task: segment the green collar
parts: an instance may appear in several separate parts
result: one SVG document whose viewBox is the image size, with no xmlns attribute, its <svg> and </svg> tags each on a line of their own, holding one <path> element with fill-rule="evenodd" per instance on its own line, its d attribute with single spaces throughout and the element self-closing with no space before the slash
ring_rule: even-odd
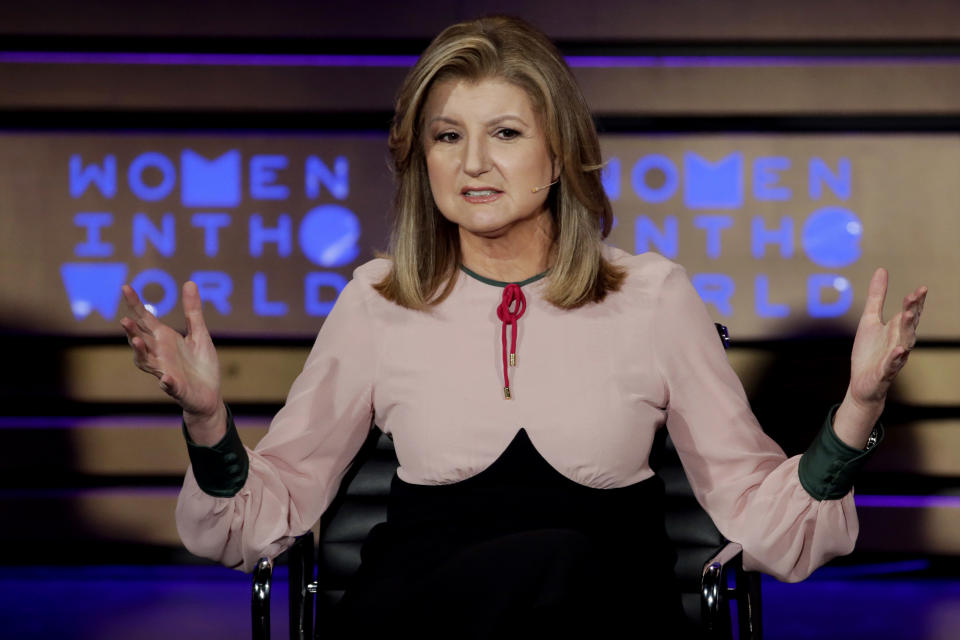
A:
<svg viewBox="0 0 960 640">
<path fill-rule="evenodd" d="M 461 264 L 460 269 L 469 276 L 479 281 L 492 286 L 505 287 L 510 284 L 516 284 L 522 287 L 526 285 L 537 281 L 543 278 L 549 273 L 549 269 L 541 273 L 519 282 L 513 283 L 500 281 L 485 277 L 478 274 Z"/>
</svg>

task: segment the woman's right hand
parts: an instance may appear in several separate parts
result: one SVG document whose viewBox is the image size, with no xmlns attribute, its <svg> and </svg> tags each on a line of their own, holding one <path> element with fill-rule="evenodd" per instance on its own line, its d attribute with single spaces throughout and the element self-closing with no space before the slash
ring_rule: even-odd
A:
<svg viewBox="0 0 960 640">
<path fill-rule="evenodd" d="M 226 413 L 221 394 L 218 358 L 202 315 L 201 299 L 195 282 L 186 282 L 181 290 L 186 323 L 186 337 L 159 320 L 147 310 L 132 287 L 123 284 L 122 295 L 129 314 L 121 319 L 121 324 L 134 351 L 134 362 L 138 368 L 158 377 L 161 388 L 183 408 L 184 420 L 191 437 L 197 444 L 212 445 L 219 441 L 226 432 Z"/>
</svg>

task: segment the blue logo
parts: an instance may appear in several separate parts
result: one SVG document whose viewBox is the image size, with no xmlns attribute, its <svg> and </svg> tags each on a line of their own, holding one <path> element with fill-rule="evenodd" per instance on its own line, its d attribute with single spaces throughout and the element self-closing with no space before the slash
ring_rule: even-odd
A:
<svg viewBox="0 0 960 640">
<path fill-rule="evenodd" d="M 241 153 L 237 150 L 232 150 L 213 160 L 209 160 L 187 148 L 181 155 L 181 167 L 182 177 L 181 200 L 184 207 L 235 207 L 240 204 L 242 196 L 241 181 Z"/>
<path fill-rule="evenodd" d="M 122 263 L 66 263 L 61 266 L 61 274 L 74 317 L 78 320 L 82 320 L 89 316 L 93 311 L 97 311 L 105 320 L 113 320 L 119 303 L 122 285 L 127 279 L 127 265 Z"/>
<path fill-rule="evenodd" d="M 807 301 L 808 311 L 811 317 L 836 317 L 844 314 L 851 306 L 853 299 L 853 291 L 849 281 L 844 277 L 834 274 L 811 274 L 808 279 Z M 833 296 L 834 300 L 823 300 Z"/>
<path fill-rule="evenodd" d="M 601 181 L 607 196 L 611 202 L 618 200 L 620 196 L 620 182 L 619 177 L 621 166 L 619 158 L 611 158 L 603 167 L 601 171 Z"/>
<path fill-rule="evenodd" d="M 791 166 L 790 159 L 785 157 L 763 157 L 755 159 L 754 166 L 754 197 L 758 200 L 785 201 L 791 198 L 791 190 L 787 187 L 777 184 L 782 177 L 776 172 L 788 170 Z"/>
<path fill-rule="evenodd" d="M 281 155 L 257 155 L 250 159 L 250 190 L 252 197 L 262 200 L 286 200 L 291 192 L 287 186 L 275 183 L 278 177 L 277 173 L 287 167 L 288 162 L 286 157 Z"/>
<path fill-rule="evenodd" d="M 713 164 L 695 153 L 688 152 L 684 154 L 685 179 L 685 202 L 687 207 L 693 209 L 733 209 L 743 206 L 743 153 L 734 153 Z"/>
<path fill-rule="evenodd" d="M 676 168 L 673 163 L 668 157 L 658 154 L 652 154 L 640 159 L 634 166 L 631 172 L 631 183 L 636 194 L 645 202 L 654 203 L 664 202 L 670 199 L 675 192 L 679 183 L 679 178 Z M 648 185 L 646 178 L 648 173 L 655 170 L 659 172 L 664 176 L 664 183 L 658 187 Z M 611 163 L 610 170 L 619 169 L 619 161 L 615 165 Z M 611 183 L 612 179 L 608 175 L 607 184 Z"/>
<path fill-rule="evenodd" d="M 751 225 L 751 254 L 758 259 L 765 257 L 767 244 L 779 244 L 781 257 L 786 258 L 792 257 L 794 252 L 794 228 L 793 219 L 785 216 L 781 218 L 780 227 L 775 229 L 766 228 L 762 217 L 758 216 L 753 218 Z"/>
<path fill-rule="evenodd" d="M 710 260 L 721 259 L 731 238 L 749 238 L 749 253 L 756 259 L 768 262 L 774 254 L 785 260 L 794 260 L 798 241 L 809 261 L 830 271 L 855 264 L 861 257 L 862 222 L 851 210 L 837 206 L 826 206 L 815 210 L 806 217 L 798 234 L 801 218 L 781 215 L 777 221 L 762 215 L 746 215 L 745 191 L 757 202 L 790 201 L 795 197 L 794 190 L 784 184 L 784 172 L 791 171 L 793 160 L 783 156 L 752 157 L 747 167 L 743 152 L 730 153 L 714 163 L 691 151 L 683 154 L 683 186 L 679 184 L 681 175 L 673 160 L 661 153 L 639 157 L 628 174 L 636 197 L 646 204 L 669 204 L 676 192 L 682 188 L 687 209 L 740 209 L 736 214 L 704 213 L 682 219 L 692 236 L 683 245 L 684 253 L 698 247 Z M 791 315 L 790 305 L 777 300 L 775 287 L 766 273 L 754 273 L 752 282 L 743 282 L 723 273 L 700 273 L 691 278 L 702 300 L 722 315 L 733 314 L 735 290 L 753 287 L 753 312 L 761 318 L 782 318 Z M 837 317 L 847 313 L 853 301 L 852 285 L 844 276 L 833 272 L 807 274 L 806 306 L 809 317 Z M 635 252 L 640 253 L 653 249 L 672 259 L 680 254 L 680 217 L 669 210 L 657 220 L 646 214 L 637 215 L 634 222 Z M 852 168 L 848 158 L 838 158 L 833 169 L 822 158 L 812 157 L 807 165 L 808 194 L 811 201 L 822 200 L 828 193 L 841 200 L 849 199 L 852 192 Z M 619 195 L 622 163 L 618 157 L 607 161 L 602 179 L 606 193 Z M 660 173 L 664 179 L 647 184 L 650 172 Z"/>
<path fill-rule="evenodd" d="M 160 269 L 147 269 L 134 277 L 130 284 L 140 297 L 151 312 L 158 317 L 162 317 L 173 310 L 177 301 L 178 287 L 176 282 L 172 276 Z M 150 285 L 158 285 L 163 292 L 163 298 L 156 302 L 148 302 L 148 298 L 144 293 L 146 287 Z"/>
<path fill-rule="evenodd" d="M 325 267 L 334 267 L 346 265 L 355 260 L 358 254 L 357 242 L 360 235 L 360 224 L 356 217 L 350 210 L 338 205 L 321 205 L 308 212 L 301 223 L 299 233 L 299 244 L 304 255 L 315 264 Z"/>
<path fill-rule="evenodd" d="M 734 222 L 732 216 L 720 215 L 702 215 L 700 216 L 695 216 L 693 220 L 694 226 L 705 231 L 706 239 L 706 253 L 709 258 L 714 259 L 719 258 L 721 254 L 722 236 L 722 231 L 733 226 Z"/>
<path fill-rule="evenodd" d="M 214 257 L 218 255 L 219 251 L 219 229 L 229 227 L 232 221 L 231 215 L 224 213 L 195 213 L 191 219 L 192 226 L 204 229 L 204 254 L 208 257 Z"/>
<path fill-rule="evenodd" d="M 233 291 L 233 282 L 228 274 L 216 271 L 197 271 L 191 274 L 190 279 L 197 284 L 199 294 L 203 303 L 208 303 L 213 305 L 219 313 L 225 316 L 231 313 L 232 308 L 229 298 Z"/>
<path fill-rule="evenodd" d="M 182 205 L 200 210 L 190 214 L 188 225 L 172 213 L 133 213 L 130 220 L 131 255 L 178 259 L 178 232 L 202 236 L 203 255 L 210 259 L 220 254 L 222 233 L 234 226 L 246 228 L 248 256 L 255 259 L 270 254 L 289 259 L 296 240 L 304 256 L 314 264 L 327 268 L 345 267 L 358 258 L 361 226 L 355 214 L 340 204 L 324 204 L 310 209 L 295 228 L 296 219 L 287 213 L 269 214 L 251 213 L 244 224 L 234 220 L 238 214 L 216 210 L 241 205 L 245 179 L 250 199 L 258 201 L 285 201 L 291 196 L 291 186 L 280 181 L 290 178 L 290 160 L 285 154 L 253 154 L 245 168 L 240 150 L 231 150 L 211 160 L 187 148 L 180 153 L 180 168 L 163 153 L 148 151 L 133 157 L 125 173 L 130 192 L 143 202 L 154 203 L 170 197 L 179 184 Z M 160 318 L 175 309 L 180 288 L 173 275 L 161 268 L 153 268 L 129 275 L 127 264 L 118 262 L 90 263 L 63 263 L 61 274 L 74 317 L 81 321 L 97 311 L 107 321 L 116 316 L 122 283 L 129 281 L 151 312 Z M 73 225 L 83 231 L 86 239 L 73 246 L 76 258 L 116 259 L 116 232 L 114 214 L 106 211 L 85 211 L 74 214 Z M 313 154 L 301 166 L 305 197 L 314 201 L 325 193 L 341 201 L 350 194 L 348 157 L 337 156 L 331 165 Z M 100 164 L 84 164 L 81 154 L 73 154 L 69 161 L 70 195 L 79 199 L 94 188 L 102 198 L 115 198 L 118 188 L 116 155 L 106 155 Z M 311 316 L 326 316 L 347 281 L 340 273 L 319 271 L 303 274 L 303 312 Z M 233 312 L 234 280 L 228 272 L 203 269 L 194 271 L 189 277 L 197 283 L 202 301 L 224 316 Z M 287 316 L 293 306 L 270 291 L 270 274 L 257 270 L 249 284 L 255 316 Z M 231 242 L 233 251 L 244 245 Z"/>
<path fill-rule="evenodd" d="M 131 190 L 142 200 L 148 202 L 160 201 L 167 197 L 176 186 L 176 170 L 172 162 L 163 154 L 155 152 L 146 152 L 136 157 L 131 163 L 128 170 L 128 183 Z M 160 175 L 160 182 L 155 185 L 149 184 L 143 175 L 149 168 Z"/>
<path fill-rule="evenodd" d="M 804 250 L 810 259 L 820 266 L 831 268 L 845 267 L 857 261 L 861 257 L 860 241 L 862 234 L 862 225 L 856 215 L 846 209 L 835 207 L 827 207 L 814 212 L 803 225 L 802 240 Z"/>
<path fill-rule="evenodd" d="M 292 250 L 292 223 L 289 215 L 282 214 L 277 217 L 277 227 L 268 227 L 264 225 L 263 216 L 254 213 L 249 220 L 249 249 L 251 257 L 259 257 L 263 255 L 265 243 L 275 243 L 277 247 L 277 254 L 281 257 L 288 257 Z"/>
<path fill-rule="evenodd" d="M 635 220 L 635 251 L 640 254 L 653 249 L 668 258 L 676 258 L 678 254 L 678 220 L 676 216 L 665 216 L 663 223 L 663 230 L 662 232 L 648 216 L 637 216 Z"/>
<path fill-rule="evenodd" d="M 329 314 L 339 294 L 347 284 L 347 279 L 335 272 L 315 272 L 307 274 L 305 281 L 305 311 L 312 316 L 325 316 Z M 332 294 L 324 297 L 320 293 L 325 290 Z"/>
<path fill-rule="evenodd" d="M 116 195 L 117 187 L 117 180 L 116 157 L 110 154 L 105 157 L 103 167 L 93 164 L 84 166 L 81 154 L 75 154 L 70 157 L 69 166 L 69 186 L 71 198 L 79 199 L 91 184 L 95 184 L 104 197 L 110 199 Z"/>
<path fill-rule="evenodd" d="M 333 197 L 339 200 L 345 200 L 349 194 L 349 163 L 347 158 L 340 156 L 335 158 L 332 172 L 320 158 L 310 155 L 306 160 L 305 167 L 305 184 L 307 197 L 313 199 L 319 197 L 321 190 L 321 185 L 325 187 Z"/>
<path fill-rule="evenodd" d="M 161 217 L 161 225 L 158 229 L 147 215 L 140 213 L 133 216 L 133 252 L 136 257 L 146 255 L 148 242 L 154 246 L 163 257 L 172 257 L 175 252 L 175 220 L 173 214 L 169 213 L 165 214 Z"/>
<path fill-rule="evenodd" d="M 81 212 L 74 215 L 74 224 L 79 227 L 86 227 L 87 233 L 87 242 L 80 243 L 75 246 L 74 252 L 77 257 L 110 257 L 114 250 L 113 244 L 101 241 L 101 228 L 111 226 L 113 222 L 113 214 L 106 212 Z"/>
<path fill-rule="evenodd" d="M 691 279 L 692 284 L 705 304 L 712 304 L 723 316 L 730 316 L 733 312 L 731 300 L 735 292 L 736 286 L 733 278 L 725 274 L 715 273 L 703 273 L 694 275 Z"/>
</svg>

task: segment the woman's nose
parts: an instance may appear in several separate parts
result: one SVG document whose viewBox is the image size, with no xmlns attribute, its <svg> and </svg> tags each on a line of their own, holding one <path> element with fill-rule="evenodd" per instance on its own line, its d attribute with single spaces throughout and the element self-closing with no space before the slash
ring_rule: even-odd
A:
<svg viewBox="0 0 960 640">
<path fill-rule="evenodd" d="M 463 160 L 463 165 L 465 173 L 472 176 L 478 176 L 489 171 L 491 162 L 489 155 L 489 150 L 485 140 L 475 137 L 467 140 L 463 147 L 465 156 Z"/>
</svg>

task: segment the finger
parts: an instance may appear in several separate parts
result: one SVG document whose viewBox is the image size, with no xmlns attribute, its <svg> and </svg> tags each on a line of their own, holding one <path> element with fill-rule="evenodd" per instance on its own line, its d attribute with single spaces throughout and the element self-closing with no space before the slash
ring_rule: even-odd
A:
<svg viewBox="0 0 960 640">
<path fill-rule="evenodd" d="M 918 299 L 917 306 L 918 304 L 918 316 L 922 314 L 924 306 L 927 293 L 928 290 L 926 286 L 921 286 L 915 291 L 915 295 L 917 295 Z"/>
<path fill-rule="evenodd" d="M 207 333 L 207 329 L 205 323 L 202 313 L 202 303 L 196 283 L 188 281 L 182 286 L 182 296 L 186 325 L 187 336 L 189 337 L 195 333 Z"/>
<path fill-rule="evenodd" d="M 172 396 L 176 397 L 178 385 L 176 384 L 176 380 L 168 374 L 161 375 L 159 381 L 161 389 L 166 393 Z"/>
<path fill-rule="evenodd" d="M 136 324 L 133 320 L 125 316 L 125 317 L 121 319 L 120 323 L 126 335 L 128 344 L 133 348 L 133 339 L 139 335 Z"/>
<path fill-rule="evenodd" d="M 127 336 L 128 342 L 133 347 L 133 338 L 140 338 L 140 344 L 144 345 L 145 351 L 150 351 L 154 349 L 155 341 L 155 335 L 151 332 L 143 328 L 141 324 L 127 317 L 123 317 L 120 322 L 123 329 Z"/>
<path fill-rule="evenodd" d="M 919 287 L 918 289 L 910 293 L 904 297 L 903 305 L 905 310 L 909 307 L 918 305 L 922 296 Z"/>
<path fill-rule="evenodd" d="M 152 358 L 142 338 L 138 336 L 130 339 L 130 344 L 134 351 L 134 362 L 137 367 L 146 372 L 159 377 L 163 374 L 157 367 L 154 358 Z"/>
<path fill-rule="evenodd" d="M 883 373 L 883 379 L 890 382 L 904 366 L 909 356 L 909 350 L 901 346 L 896 346 L 888 356 L 884 364 Z"/>
<path fill-rule="evenodd" d="M 910 350 L 914 348 L 916 341 L 916 327 L 917 315 L 914 310 L 908 310 L 901 313 L 900 318 L 900 329 L 899 344 Z"/>
<path fill-rule="evenodd" d="M 918 287 L 916 290 L 904 297 L 903 304 L 903 310 L 913 309 L 918 311 L 922 311 L 922 307 L 926 296 L 926 287 Z"/>
<path fill-rule="evenodd" d="M 131 346 L 141 350 L 146 354 L 150 353 L 154 350 L 156 343 L 156 337 L 153 333 L 144 330 L 141 324 L 128 317 L 121 318 L 121 325 L 127 336 L 128 342 Z"/>
<path fill-rule="evenodd" d="M 908 321 L 911 326 L 914 325 L 918 317 L 917 308 L 917 299 L 914 294 L 910 294 L 905 297 L 902 304 L 901 319 L 901 323 L 903 327 L 907 327 Z"/>
<path fill-rule="evenodd" d="M 120 321 L 121 326 L 125 333 L 128 339 L 128 342 L 137 335 L 136 328 L 136 323 L 128 317 L 124 316 Z"/>
<path fill-rule="evenodd" d="M 927 292 L 926 287 L 920 287 L 904 300 L 904 310 L 914 312 L 913 324 L 915 329 L 919 326 L 920 317 L 923 311 Z"/>
<path fill-rule="evenodd" d="M 869 284 L 867 298 L 864 309 L 863 318 L 873 318 L 882 323 L 882 313 L 887 290 L 888 276 L 887 271 L 882 268 L 878 268 L 874 273 Z"/>
<path fill-rule="evenodd" d="M 148 350 L 144 341 L 141 337 L 136 336 L 129 338 L 129 342 L 134 351 L 135 361 L 138 365 L 138 366 L 145 361 L 149 354 Z"/>
<path fill-rule="evenodd" d="M 135 315 L 141 303 L 141 302 L 137 293 L 129 284 L 123 284 L 121 288 L 122 298 L 124 303 L 131 312 Z"/>
<path fill-rule="evenodd" d="M 144 306 L 136 292 L 130 285 L 125 284 L 121 287 L 124 301 L 138 325 L 146 332 L 152 333 L 155 327 L 158 322 L 155 316 Z"/>
</svg>

